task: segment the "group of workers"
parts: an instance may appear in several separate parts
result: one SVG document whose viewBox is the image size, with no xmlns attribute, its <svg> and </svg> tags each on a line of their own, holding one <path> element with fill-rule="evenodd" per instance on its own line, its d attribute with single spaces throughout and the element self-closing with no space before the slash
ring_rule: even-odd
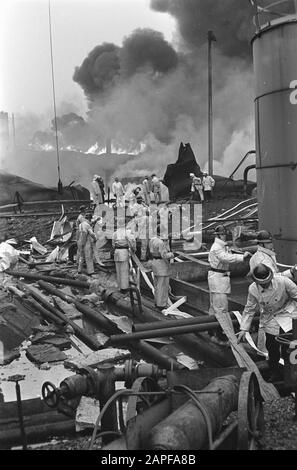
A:
<svg viewBox="0 0 297 470">
<path fill-rule="evenodd" d="M 191 185 L 191 201 L 197 200 L 202 203 L 210 201 L 212 196 L 212 192 L 215 185 L 215 181 L 214 178 L 206 173 L 203 173 L 202 177 L 197 177 L 194 173 L 190 173 L 190 177 L 192 182 Z"/>
<path fill-rule="evenodd" d="M 138 259 L 142 262 L 148 262 L 146 269 L 151 269 L 154 276 L 155 304 L 158 309 L 162 310 L 167 307 L 169 286 L 169 273 L 170 261 L 174 256 L 169 247 L 169 239 L 168 226 L 164 222 L 170 218 L 170 212 L 166 204 L 157 208 L 146 205 L 142 196 L 138 194 L 134 203 L 128 205 L 128 213 L 131 219 L 127 224 L 125 220 L 118 220 L 114 232 L 107 233 L 106 227 L 102 231 L 102 217 L 97 217 L 87 212 L 86 207 L 81 206 L 79 215 L 76 221 L 77 241 L 77 257 L 78 273 L 82 273 L 85 263 L 88 276 L 92 276 L 94 272 L 94 261 L 104 266 L 98 250 L 102 245 L 102 236 L 107 244 L 109 240 L 109 250 L 113 255 L 115 265 L 118 288 L 123 294 L 128 292 L 133 271 L 131 257 L 138 255 Z"/>
<path fill-rule="evenodd" d="M 132 198 L 138 195 L 141 195 L 145 204 L 149 206 L 151 202 L 158 204 L 162 202 L 162 191 L 161 180 L 157 175 L 153 174 L 153 175 L 145 177 L 143 181 L 141 186 L 139 186 L 132 191 L 131 198 Z M 116 207 L 125 207 L 125 189 L 122 183 L 116 176 L 112 185 L 112 192 L 116 201 Z"/>
<path fill-rule="evenodd" d="M 214 178 L 206 173 L 203 173 L 202 176 L 197 176 L 193 173 L 190 173 L 191 185 L 191 192 L 190 201 L 208 202 L 211 201 L 213 189 L 215 185 L 215 181 Z M 145 204 L 149 206 L 151 202 L 158 204 L 162 202 L 162 188 L 161 184 L 162 182 L 156 174 L 152 174 L 151 177 L 146 176 L 142 182 L 141 187 L 136 188 L 143 198 Z M 103 178 L 97 175 L 94 175 L 91 185 L 90 191 L 94 204 L 100 204 L 105 202 L 105 194 Z M 117 207 L 125 207 L 125 189 L 118 177 L 115 177 L 111 187 L 116 203 L 115 203 Z"/>
<path fill-rule="evenodd" d="M 238 343 L 244 340 L 251 327 L 252 321 L 256 314 L 260 312 L 260 320 L 259 329 L 265 332 L 266 346 L 271 373 L 269 381 L 279 380 L 281 376 L 279 362 L 281 355 L 281 348 L 276 338 L 280 333 L 289 331 L 292 327 L 292 319 L 297 316 L 297 288 L 296 283 L 297 279 L 295 267 L 283 272 L 279 273 L 271 235 L 268 231 L 259 231 L 257 238 L 258 242 L 258 249 L 253 255 L 247 251 L 242 254 L 232 253 L 226 241 L 227 229 L 222 225 L 216 228 L 216 237 L 209 253 L 209 259 L 210 269 L 208 275 L 208 280 L 210 295 L 210 314 L 215 314 L 218 320 L 229 320 L 228 309 L 228 296 L 231 292 L 229 264 L 242 263 L 249 259 L 250 276 L 253 282 L 249 287 L 246 305 L 243 312 L 238 339 Z"/>
<path fill-rule="evenodd" d="M 227 228 L 220 224 L 215 231 L 215 239 L 210 249 L 208 259 L 209 263 L 208 282 L 210 297 L 209 314 L 217 317 L 220 322 L 230 322 L 228 303 L 228 296 L 231 292 L 230 271 L 230 264 L 249 263 L 249 276 L 253 282 L 249 287 L 246 305 L 243 312 L 238 341 L 243 341 L 250 329 L 254 315 L 260 313 L 259 329 L 265 333 L 269 362 L 272 373 L 271 382 L 279 376 L 280 345 L 275 338 L 283 331 L 287 332 L 292 318 L 297 316 L 297 269 L 292 269 L 279 273 L 276 257 L 270 233 L 262 230 L 257 235 L 258 250 L 253 254 L 248 251 L 238 253 L 229 248 L 227 241 Z M 152 193 L 157 204 L 161 203 L 161 182 L 155 174 L 144 179 L 141 186 L 133 191 L 129 202 L 130 222 L 119 227 L 110 236 L 116 269 L 118 288 L 124 293 L 128 292 L 133 268 L 131 260 L 137 253 L 141 262 L 149 261 L 145 268 L 150 268 L 153 274 L 155 305 L 157 309 L 163 310 L 168 307 L 170 264 L 175 256 L 170 247 L 170 238 L 168 230 L 162 230 L 161 220 L 168 219 L 170 212 L 166 204 L 162 207 L 157 207 L 157 224 L 155 232 L 151 237 L 152 210 L 150 205 Z M 82 272 L 83 264 L 86 263 L 88 275 L 94 274 L 94 247 L 98 242 L 98 235 L 94 231 L 94 223 L 99 221 L 91 218 L 83 209 L 77 220 L 78 272 Z M 193 200 L 198 196 L 201 202 L 210 200 L 215 181 L 205 173 L 201 179 L 191 172 L 192 185 L 191 190 Z M 125 195 L 123 185 L 116 177 L 111 188 L 116 198 L 116 207 L 125 207 Z M 95 175 L 93 182 L 93 193 L 98 204 L 104 200 L 104 193 L 99 177 Z M 220 344 L 227 342 L 223 334 L 212 334 L 212 340 Z M 108 236 L 101 233 L 101 245 L 107 242 Z M 101 262 L 97 255 L 97 262 Z"/>
</svg>

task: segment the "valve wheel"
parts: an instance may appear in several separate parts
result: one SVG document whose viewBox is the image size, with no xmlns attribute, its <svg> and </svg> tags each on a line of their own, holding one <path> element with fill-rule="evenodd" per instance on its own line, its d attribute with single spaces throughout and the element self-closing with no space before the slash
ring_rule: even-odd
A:
<svg viewBox="0 0 297 470">
<path fill-rule="evenodd" d="M 47 406 L 51 408 L 57 408 L 59 401 L 59 395 L 58 390 L 53 383 L 49 382 L 45 382 L 42 386 L 42 397 Z"/>
<path fill-rule="evenodd" d="M 241 378 L 239 390 L 238 407 L 238 424 L 237 447 L 238 450 L 256 450 L 259 446 L 259 440 L 262 436 L 264 432 L 264 417 L 263 402 L 258 381 L 256 375 L 252 372 L 244 372 Z"/>
</svg>

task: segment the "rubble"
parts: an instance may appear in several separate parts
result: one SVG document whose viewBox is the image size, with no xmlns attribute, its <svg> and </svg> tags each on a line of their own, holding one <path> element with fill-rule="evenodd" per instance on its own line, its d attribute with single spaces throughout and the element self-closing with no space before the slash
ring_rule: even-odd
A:
<svg viewBox="0 0 297 470">
<path fill-rule="evenodd" d="M 38 364 L 54 362 L 56 363 L 67 359 L 67 355 L 60 350 L 59 348 L 49 344 L 34 344 L 31 346 L 29 346 L 26 352 L 28 358 L 32 361 Z"/>
<path fill-rule="evenodd" d="M 78 370 L 83 367 L 96 367 L 109 362 L 117 362 L 130 357 L 131 355 L 130 351 L 124 350 L 123 349 L 107 348 L 92 353 L 87 355 L 84 354 L 76 356 L 75 358 L 67 358 L 64 362 L 64 366 L 72 370 Z"/>
<path fill-rule="evenodd" d="M 76 411 L 75 424 L 77 433 L 86 429 L 93 429 L 94 425 L 95 425 L 99 410 L 100 410 L 100 404 L 98 400 L 88 397 L 82 396 Z"/>
</svg>

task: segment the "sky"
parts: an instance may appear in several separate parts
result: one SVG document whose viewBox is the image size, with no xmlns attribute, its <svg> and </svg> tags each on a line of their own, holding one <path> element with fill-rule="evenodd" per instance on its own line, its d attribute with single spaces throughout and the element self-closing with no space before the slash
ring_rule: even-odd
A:
<svg viewBox="0 0 297 470">
<path fill-rule="evenodd" d="M 86 103 L 82 89 L 72 79 L 74 68 L 80 65 L 89 52 L 97 45 L 103 42 L 112 42 L 121 46 L 123 38 L 137 28 L 149 27 L 162 32 L 167 40 L 171 42 L 174 36 L 175 20 L 167 14 L 152 11 L 149 7 L 149 0 L 51 0 L 51 11 L 55 88 L 57 105 L 66 102 L 74 102 L 80 111 L 86 110 Z M 48 0 L 0 0 L 0 110 L 12 113 L 45 113 L 53 107 L 51 72 L 49 29 L 49 15 Z"/>
</svg>

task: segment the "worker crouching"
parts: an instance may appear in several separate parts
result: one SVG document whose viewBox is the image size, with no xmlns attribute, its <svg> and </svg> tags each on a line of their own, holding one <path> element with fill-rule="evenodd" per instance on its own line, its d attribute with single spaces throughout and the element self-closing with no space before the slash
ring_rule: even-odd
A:
<svg viewBox="0 0 297 470">
<path fill-rule="evenodd" d="M 121 227 L 114 233 L 112 241 L 112 245 L 114 249 L 114 259 L 115 263 L 116 271 L 117 282 L 119 290 L 123 293 L 127 293 L 129 291 L 130 279 L 130 250 L 136 251 L 136 243 L 135 238 L 131 230 Z"/>
<path fill-rule="evenodd" d="M 170 260 L 174 258 L 174 254 L 169 250 L 168 234 L 161 233 L 160 226 L 157 226 L 157 232 L 161 235 L 153 237 L 150 241 L 149 246 L 150 255 L 151 259 L 150 263 L 154 277 L 154 289 L 155 305 L 159 311 L 167 308 L 169 289 L 169 274 Z"/>
<path fill-rule="evenodd" d="M 281 379 L 281 374 L 279 366 L 279 362 L 281 355 L 281 348 L 276 338 L 282 331 L 289 332 L 292 328 L 292 318 L 297 318 L 297 286 L 287 277 L 273 272 L 269 267 L 263 264 L 259 264 L 253 271 L 252 276 L 254 281 L 249 288 L 247 302 L 243 313 L 238 342 L 242 341 L 249 330 L 255 313 L 260 310 L 260 324 L 259 328 L 263 328 L 266 338 L 266 345 L 269 363 L 272 373 L 268 381 L 275 381 Z"/>
<path fill-rule="evenodd" d="M 78 249 L 77 253 L 78 263 L 78 274 L 82 273 L 83 267 L 85 262 L 87 269 L 87 273 L 90 275 L 94 274 L 94 268 L 93 257 L 94 255 L 93 250 L 94 242 L 96 242 L 96 238 L 95 234 L 92 229 L 90 223 L 92 217 L 89 213 L 82 220 L 78 228 L 78 236 L 77 245 Z"/>
</svg>

